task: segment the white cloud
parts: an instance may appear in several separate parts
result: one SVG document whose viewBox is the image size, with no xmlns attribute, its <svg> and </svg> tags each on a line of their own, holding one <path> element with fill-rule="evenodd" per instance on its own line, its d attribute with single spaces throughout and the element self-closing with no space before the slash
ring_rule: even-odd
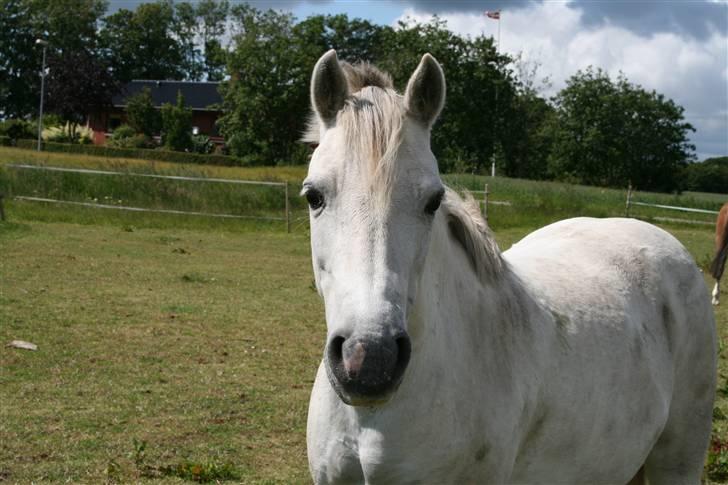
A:
<svg viewBox="0 0 728 485">
<path fill-rule="evenodd" d="M 713 31 L 707 39 L 701 40 L 672 33 L 659 33 L 640 35 L 610 23 L 592 27 L 585 26 L 580 11 L 560 2 L 543 2 L 524 9 L 503 11 L 501 17 L 501 48 L 511 54 L 521 54 L 524 61 L 540 63 L 539 76 L 549 76 L 553 84 L 547 95 L 553 94 L 564 86 L 566 80 L 578 70 L 592 65 L 603 69 L 613 76 L 622 71 L 630 81 L 671 98 L 686 109 L 686 117 L 698 130 L 692 138 L 697 147 L 699 157 L 728 153 L 728 33 Z M 451 30 L 462 35 L 476 36 L 481 34 L 497 36 L 498 23 L 475 12 L 438 13 Z M 401 18 L 410 17 L 419 21 L 428 21 L 430 13 L 406 9 Z"/>
</svg>

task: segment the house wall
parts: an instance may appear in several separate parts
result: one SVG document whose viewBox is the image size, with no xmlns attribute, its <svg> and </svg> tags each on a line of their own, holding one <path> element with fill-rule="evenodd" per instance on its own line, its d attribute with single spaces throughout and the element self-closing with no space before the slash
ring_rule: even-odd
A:
<svg viewBox="0 0 728 485">
<path fill-rule="evenodd" d="M 89 116 L 87 124 L 93 131 L 93 143 L 97 145 L 104 145 L 111 134 L 114 128 L 127 122 L 127 116 L 123 109 L 117 108 L 113 108 L 109 110 Z M 221 114 L 219 111 L 200 111 L 194 110 L 192 116 L 192 126 L 197 127 L 199 133 L 209 136 L 214 143 L 221 144 L 225 141 L 219 134 L 215 123 Z"/>
</svg>

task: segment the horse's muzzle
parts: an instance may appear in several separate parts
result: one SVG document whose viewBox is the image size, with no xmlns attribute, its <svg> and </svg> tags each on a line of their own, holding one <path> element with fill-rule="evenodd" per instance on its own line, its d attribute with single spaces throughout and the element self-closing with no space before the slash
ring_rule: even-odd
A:
<svg viewBox="0 0 728 485">
<path fill-rule="evenodd" d="M 327 373 L 331 384 L 341 399 L 347 404 L 355 406 L 368 406 L 380 404 L 387 401 L 400 384 L 410 358 L 411 344 L 408 335 L 403 332 L 393 337 L 377 336 L 352 336 L 348 338 L 336 336 L 329 341 L 325 355 Z"/>
</svg>

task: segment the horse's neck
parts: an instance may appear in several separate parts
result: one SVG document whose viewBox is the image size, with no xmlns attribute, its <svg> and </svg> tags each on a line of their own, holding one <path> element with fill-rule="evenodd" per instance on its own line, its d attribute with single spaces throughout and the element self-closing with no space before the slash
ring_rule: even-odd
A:
<svg viewBox="0 0 728 485">
<path fill-rule="evenodd" d="M 440 359 L 442 365 L 451 365 L 454 359 L 461 359 L 468 363 L 468 354 L 499 356 L 505 359 L 524 351 L 530 344 L 530 324 L 538 315 L 541 310 L 528 290 L 505 262 L 497 275 L 487 278 L 475 271 L 469 258 L 449 234 L 446 224 L 434 229 L 414 313 L 417 324 L 418 339 L 429 359 Z"/>
</svg>

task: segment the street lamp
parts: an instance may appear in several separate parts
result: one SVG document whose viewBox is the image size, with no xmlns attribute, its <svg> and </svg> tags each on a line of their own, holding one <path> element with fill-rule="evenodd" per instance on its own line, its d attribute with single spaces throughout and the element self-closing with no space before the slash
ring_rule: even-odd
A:
<svg viewBox="0 0 728 485">
<path fill-rule="evenodd" d="M 44 90 L 44 83 L 46 75 L 46 53 L 48 42 L 42 39 L 36 39 L 36 45 L 42 45 L 43 47 L 42 67 L 41 74 L 41 82 L 40 105 L 39 109 L 38 130 L 38 135 L 37 150 L 41 152 L 42 144 L 42 120 L 43 112 Z"/>
</svg>

